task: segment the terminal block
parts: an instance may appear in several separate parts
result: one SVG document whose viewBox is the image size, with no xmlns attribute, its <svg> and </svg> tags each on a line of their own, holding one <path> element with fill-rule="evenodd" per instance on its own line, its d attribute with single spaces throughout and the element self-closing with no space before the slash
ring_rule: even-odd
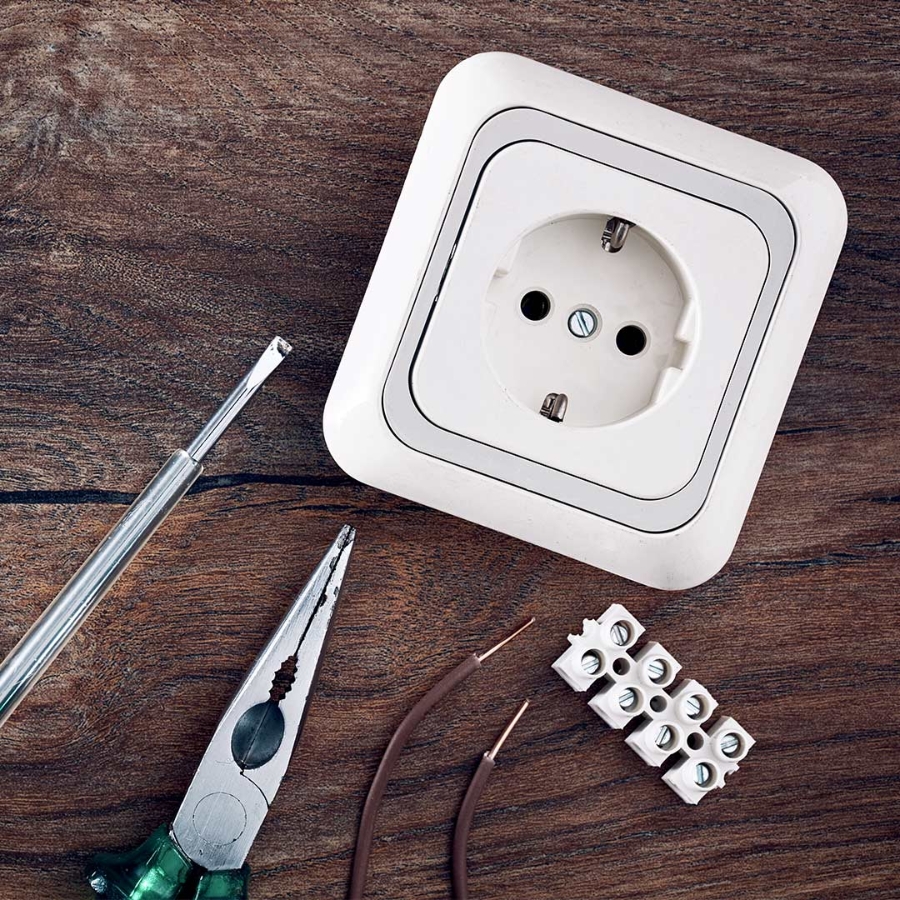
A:
<svg viewBox="0 0 900 900">
<path fill-rule="evenodd" d="M 724 787 L 726 775 L 736 771 L 755 741 L 732 717 L 719 718 L 708 731 L 704 730 L 718 704 L 703 684 L 689 678 L 670 691 L 682 666 L 660 643 L 650 642 L 634 655 L 631 651 L 646 629 L 622 604 L 612 604 L 599 619 L 585 619 L 580 635 L 569 635 L 569 648 L 553 663 L 554 670 L 577 692 L 595 691 L 588 704 L 611 728 L 622 729 L 636 720 L 640 723 L 626 736 L 626 743 L 649 765 L 659 767 L 675 756 L 677 760 L 661 777 L 686 803 L 695 804 L 712 789 Z"/>
<path fill-rule="evenodd" d="M 600 679 L 611 676 L 614 665 L 630 667 L 632 661 L 626 651 L 632 647 L 644 632 L 643 626 L 621 604 L 612 604 L 600 619 L 583 621 L 583 629 L 581 635 L 569 635 L 570 648 L 552 665 L 554 669 L 575 691 L 585 692 Z"/>
</svg>

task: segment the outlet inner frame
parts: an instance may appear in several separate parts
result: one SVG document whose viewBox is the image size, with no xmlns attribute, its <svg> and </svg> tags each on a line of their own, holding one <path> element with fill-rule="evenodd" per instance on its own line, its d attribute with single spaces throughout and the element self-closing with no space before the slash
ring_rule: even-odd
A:
<svg viewBox="0 0 900 900">
<path fill-rule="evenodd" d="M 537 109 L 515 106 L 492 115 L 476 132 L 459 174 L 382 391 L 382 407 L 386 422 L 399 441 L 416 451 L 640 531 L 659 533 L 681 528 L 700 511 L 711 488 L 730 431 L 796 251 L 797 241 L 794 223 L 783 203 L 769 191 Z M 423 414 L 413 395 L 411 372 L 483 170 L 497 152 L 523 140 L 543 142 L 738 212 L 755 224 L 766 242 L 770 266 L 695 474 L 682 489 L 666 497 L 651 500 L 633 496 L 438 427 Z"/>
<path fill-rule="evenodd" d="M 694 476 L 762 287 L 769 264 L 768 248 L 758 228 L 743 214 L 538 141 L 521 141 L 496 153 L 484 170 L 427 328 L 417 351 L 412 380 L 414 399 L 424 415 L 441 428 L 634 496 L 655 500 L 677 492 Z M 591 340 L 576 340 L 563 320 L 567 311 L 587 306 L 595 310 L 603 324 Z M 603 252 L 602 237 L 612 214 L 637 222 L 620 253 Z M 554 424 L 538 413 L 549 393 L 562 391 L 568 399 L 563 423 Z M 645 351 L 629 356 L 618 347 L 618 332 L 627 323 L 639 328 Z M 546 315 L 533 321 L 522 312 L 522 298 L 535 290 L 548 299 Z"/>
</svg>

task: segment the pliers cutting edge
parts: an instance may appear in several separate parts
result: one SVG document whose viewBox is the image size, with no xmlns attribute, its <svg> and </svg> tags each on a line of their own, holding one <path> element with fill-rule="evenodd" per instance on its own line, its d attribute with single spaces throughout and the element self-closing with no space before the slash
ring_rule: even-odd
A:
<svg viewBox="0 0 900 900">
<path fill-rule="evenodd" d="M 355 529 L 345 525 L 256 661 L 224 713 L 171 826 L 161 826 L 135 850 L 122 854 L 97 854 L 88 870 L 88 882 L 98 895 L 113 900 L 247 900 L 249 869 L 244 861 L 279 788 L 301 730 L 315 684 L 337 600 L 355 536 Z"/>
</svg>

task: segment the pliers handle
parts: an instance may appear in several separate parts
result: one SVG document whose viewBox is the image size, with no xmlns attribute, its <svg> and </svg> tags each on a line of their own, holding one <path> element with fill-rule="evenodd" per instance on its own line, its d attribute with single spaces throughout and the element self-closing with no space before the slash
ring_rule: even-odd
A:
<svg viewBox="0 0 900 900">
<path fill-rule="evenodd" d="M 97 896 L 109 900 L 247 900 L 250 870 L 246 863 L 240 870 L 222 871 L 207 871 L 192 863 L 180 848 L 172 836 L 168 826 L 163 825 L 156 829 L 143 843 L 133 850 L 119 854 L 108 853 L 96 854 L 88 871 L 88 879 Z"/>
</svg>

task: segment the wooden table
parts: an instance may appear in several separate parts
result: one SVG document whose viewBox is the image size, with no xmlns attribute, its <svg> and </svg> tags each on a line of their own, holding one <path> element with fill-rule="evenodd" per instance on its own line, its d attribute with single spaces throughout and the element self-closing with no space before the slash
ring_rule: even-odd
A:
<svg viewBox="0 0 900 900">
<path fill-rule="evenodd" d="M 256 653 L 342 522 L 359 526 L 358 547 L 303 743 L 251 855 L 256 898 L 343 897 L 361 803 L 385 742 L 399 718 L 438 674 L 533 614 L 540 622 L 431 715 L 416 734 L 385 800 L 373 859 L 369 897 L 447 898 L 449 828 L 474 763 L 524 696 L 534 703 L 508 744 L 479 812 L 471 845 L 472 891 L 476 897 L 883 900 L 900 897 L 900 728 L 897 581 L 900 554 L 898 165 L 900 18 L 894 3 L 805 2 L 760 4 L 424 2 L 170 4 L 11 2 L 0 10 L 2 226 L 0 233 L 0 504 L 1 652 L 11 647 L 171 450 L 188 440 L 273 333 L 290 338 L 297 350 L 217 448 L 202 479 L 0 734 L 0 897 L 82 898 L 82 868 L 92 850 L 126 848 L 172 817 L 221 711 Z M 693 591 L 656 592 L 359 484 L 336 468 L 321 437 L 321 410 L 436 86 L 451 65 L 480 50 L 512 50 L 813 159 L 837 177 L 851 211 L 848 239 L 736 551 L 721 575 Z M 694 808 L 685 806 L 549 669 L 570 631 L 621 600 L 759 740 L 753 754 L 724 790 Z"/>
</svg>

